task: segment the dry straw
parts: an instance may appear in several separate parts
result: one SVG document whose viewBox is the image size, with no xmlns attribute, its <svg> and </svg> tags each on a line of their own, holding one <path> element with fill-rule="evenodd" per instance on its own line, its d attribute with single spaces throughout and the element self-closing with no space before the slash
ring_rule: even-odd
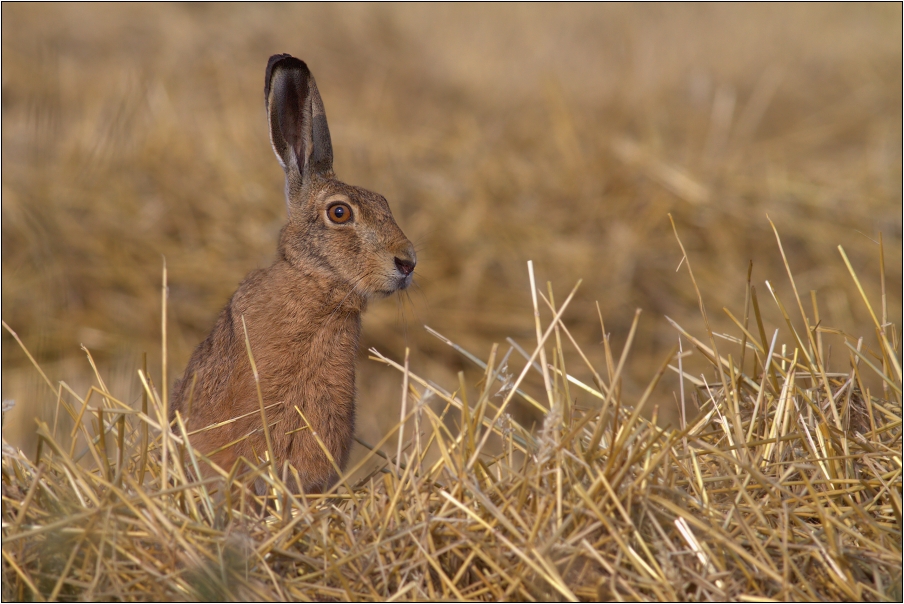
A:
<svg viewBox="0 0 904 604">
<path fill-rule="evenodd" d="M 207 459 L 187 445 L 184 417 L 165 427 L 165 396 L 143 368 L 140 374 L 146 397 L 141 410 L 133 409 L 110 392 L 95 369 L 97 385 L 80 397 L 63 382 L 55 385 L 57 412 L 53 425 L 40 422 L 35 456 L 3 446 L 3 599 L 8 600 L 548 600 L 901 600 L 902 387 L 899 342 L 882 309 L 877 313 L 848 262 L 851 278 L 875 322 L 875 333 L 862 339 L 822 325 L 815 296 L 801 298 L 785 258 L 795 298 L 785 301 L 768 288 L 786 323 L 768 330 L 752 283 L 741 316 L 726 310 L 737 329 L 735 334 L 714 333 L 708 326 L 702 292 L 697 292 L 706 332 L 695 336 L 676 323 L 676 345 L 637 400 L 624 400 L 618 384 L 635 334 L 633 327 L 618 359 L 604 336 L 606 367 L 592 367 L 563 320 L 575 290 L 558 306 L 548 285 L 545 294 L 533 286 L 537 341 L 522 368 L 495 346 L 485 362 L 443 338 L 484 370 L 482 380 L 468 387 L 462 374 L 453 392 L 409 371 L 408 355 L 401 363 L 372 350 L 372 358 L 402 373 L 401 420 L 327 495 L 293 495 L 285 486 L 291 468 L 273 468 L 267 450 L 222 473 L 222 480 L 191 481 Z M 667 370 L 680 374 L 680 425 L 663 427 L 656 424 L 655 385 Z M 544 410 L 544 424 L 532 433 L 506 413 L 516 397 Z M 686 373 L 686 357 L 699 354 L 711 364 L 709 375 Z M 566 371 L 572 363 L 587 365 L 595 384 L 582 383 Z M 64 413 L 74 419 L 74 430 L 64 434 L 57 424 Z M 248 487 L 259 477 L 269 486 L 263 498 Z M 373 461 L 383 463 L 363 479 L 350 478 Z M 842 342 L 834 348 L 835 368 L 829 368 L 830 340 Z M 536 370 L 543 382 L 523 379 Z M 696 288 L 688 256 L 683 261 Z"/>
</svg>

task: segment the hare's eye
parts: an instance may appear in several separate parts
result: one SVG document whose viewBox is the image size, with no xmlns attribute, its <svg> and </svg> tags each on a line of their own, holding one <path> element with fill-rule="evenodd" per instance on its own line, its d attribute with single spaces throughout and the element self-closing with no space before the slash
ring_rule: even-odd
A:
<svg viewBox="0 0 904 604">
<path fill-rule="evenodd" d="M 332 206 L 328 208 L 327 213 L 331 221 L 341 224 L 350 220 L 352 216 L 352 210 L 348 205 L 340 203 Z"/>
</svg>

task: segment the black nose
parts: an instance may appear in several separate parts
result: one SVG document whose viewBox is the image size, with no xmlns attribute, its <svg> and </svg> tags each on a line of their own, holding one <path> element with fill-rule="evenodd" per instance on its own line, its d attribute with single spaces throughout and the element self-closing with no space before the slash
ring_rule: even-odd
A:
<svg viewBox="0 0 904 604">
<path fill-rule="evenodd" d="M 396 267 L 402 275 L 407 276 L 411 274 L 415 268 L 416 262 L 408 260 L 404 260 L 397 257 L 394 258 Z"/>
</svg>

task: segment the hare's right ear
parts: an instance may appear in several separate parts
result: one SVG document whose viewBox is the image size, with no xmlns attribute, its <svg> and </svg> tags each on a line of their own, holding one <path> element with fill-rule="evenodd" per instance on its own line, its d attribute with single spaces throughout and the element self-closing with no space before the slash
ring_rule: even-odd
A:
<svg viewBox="0 0 904 604">
<path fill-rule="evenodd" d="M 329 178 L 334 177 L 332 165 L 333 156 L 330 136 L 322 101 L 314 79 L 305 63 L 287 54 L 270 56 L 266 71 L 265 94 L 271 141 L 274 151 L 288 178 L 300 176 L 302 186 L 308 185 L 314 175 Z"/>
</svg>

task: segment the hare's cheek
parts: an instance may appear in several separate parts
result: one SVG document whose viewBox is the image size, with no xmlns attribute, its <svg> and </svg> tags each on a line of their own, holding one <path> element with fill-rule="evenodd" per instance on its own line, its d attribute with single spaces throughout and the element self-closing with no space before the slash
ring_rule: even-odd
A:
<svg viewBox="0 0 904 604">
<path fill-rule="evenodd" d="M 384 259 L 377 257 L 370 257 L 361 267 L 360 282 L 362 289 L 365 289 L 369 295 L 377 297 L 384 297 L 389 295 L 398 289 L 397 284 L 388 267 L 388 263 Z"/>
<path fill-rule="evenodd" d="M 327 243 L 325 251 L 331 256 L 336 263 L 340 263 L 348 265 L 359 265 L 362 258 L 366 257 L 366 246 L 357 235 L 352 228 L 345 227 L 333 228 L 326 228 L 326 238 Z"/>
</svg>

